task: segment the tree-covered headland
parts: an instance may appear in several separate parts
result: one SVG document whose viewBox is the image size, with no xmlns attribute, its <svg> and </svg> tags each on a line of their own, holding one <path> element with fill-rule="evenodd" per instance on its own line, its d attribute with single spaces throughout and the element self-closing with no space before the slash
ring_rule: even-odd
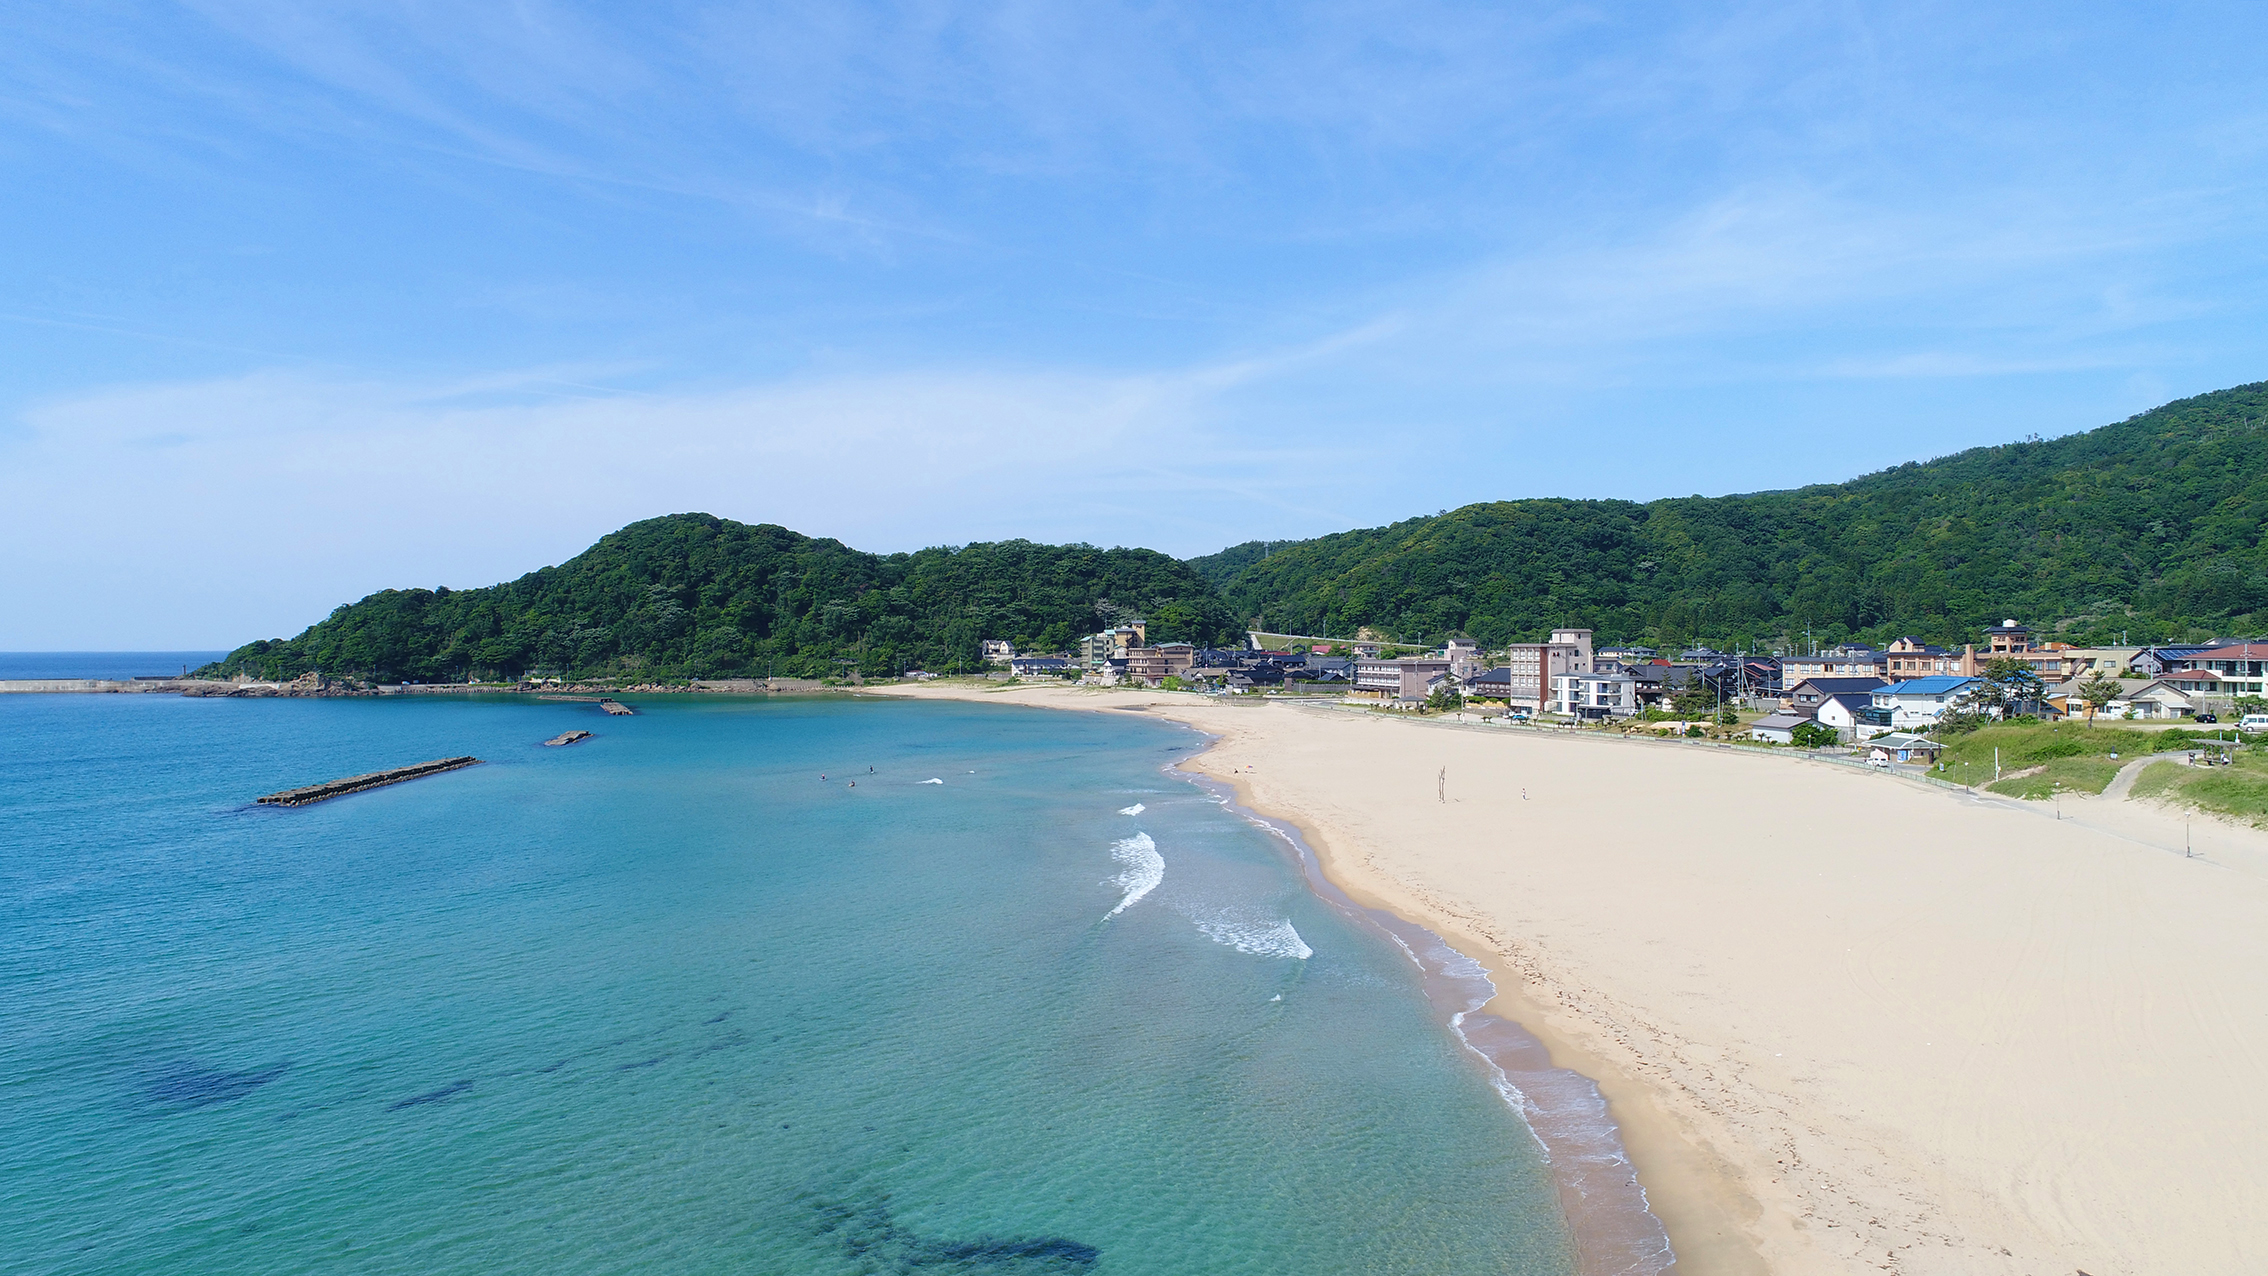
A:
<svg viewBox="0 0 2268 1276">
<path fill-rule="evenodd" d="M 1304 542 L 1241 546 L 1190 562 L 1220 589 L 1239 619 L 1263 618 L 1267 631 L 1350 637 L 1362 625 L 1404 639 L 1462 634 L 1487 645 L 1534 640 L 1556 625 L 1590 626 L 1602 640 L 1765 650 L 1810 638 L 1820 643 L 1910 635 L 1942 643 L 1975 642 L 1982 627 L 2013 616 L 2070 642 L 2165 641 L 2268 630 L 2268 382 L 2184 399 L 2089 433 L 1980 448 L 1835 484 L 1743 495 L 1630 501 L 1537 499 L 1495 502 Z"/>
<path fill-rule="evenodd" d="M 1251 543 L 1185 562 L 1152 551 L 1006 542 L 878 556 L 778 528 L 688 513 L 633 523 L 567 562 L 488 589 L 387 590 L 337 610 L 296 637 L 248 644 L 205 672 L 286 678 L 313 671 L 394 681 L 551 672 L 566 676 L 821 676 L 977 669 L 979 640 L 1006 637 L 1021 650 L 1068 650 L 1082 634 L 1139 616 L 1153 641 L 1238 642 L 1245 626 L 1345 639 L 1364 627 L 1406 643 L 1465 636 L 1489 646 L 1539 639 L 1555 626 L 1589 626 L 1601 641 L 1753 649 L 1910 635 L 1949 645 L 1974 641 L 1982 627 L 2012 616 L 2066 642 L 2171 641 L 2268 630 L 2268 382 L 2185 399 L 2087 433 L 1980 448 L 1835 484 L 1743 495 L 1634 502 L 1545 498 L 1496 502 L 1307 541 Z"/>
<path fill-rule="evenodd" d="M 341 608 L 294 638 L 248 643 L 208 672 L 286 679 L 309 671 L 395 682 L 550 674 L 573 677 L 835 677 L 855 669 L 870 678 L 914 669 L 946 672 L 979 668 L 981 639 L 1008 638 L 1022 650 L 1067 648 L 1083 635 L 1127 618 L 1144 617 L 1153 640 L 1240 641 L 1241 631 L 1209 585 L 1184 563 L 1154 551 L 1006 542 L 878 556 L 772 525 L 747 525 L 701 513 L 648 519 L 621 529 L 567 562 L 485 589 L 386 590 Z"/>
</svg>

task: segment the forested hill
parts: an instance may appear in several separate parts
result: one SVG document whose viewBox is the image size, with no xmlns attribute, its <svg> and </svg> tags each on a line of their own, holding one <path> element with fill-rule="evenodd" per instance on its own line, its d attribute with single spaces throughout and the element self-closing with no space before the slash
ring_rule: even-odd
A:
<svg viewBox="0 0 2268 1276">
<path fill-rule="evenodd" d="M 1974 640 L 1978 628 L 2009 616 L 2058 630 L 2065 641 L 2170 639 L 2268 630 L 2268 382 L 2189 398 L 2081 435 L 1981 448 L 1836 484 L 1728 497 L 1631 501 L 1542 499 L 1496 502 L 1304 542 L 1242 545 L 1190 563 L 1222 592 L 1240 620 L 1262 616 L 1269 631 L 1344 636 L 1364 625 L 1411 642 L 1460 632 L 1488 644 L 1537 638 L 1554 625 L 1589 625 L 1609 640 L 1767 644 L 1808 630 L 1820 641 L 1912 635 L 1947 643 Z"/>
<path fill-rule="evenodd" d="M 880 556 L 771 525 L 747 525 L 698 513 L 648 519 L 614 532 L 574 559 L 497 586 L 463 590 L 387 590 L 340 608 L 296 637 L 248 644 L 202 672 L 287 678 L 314 671 L 391 681 L 510 676 L 534 670 L 597 676 L 835 676 L 853 664 L 869 676 L 976 668 L 981 638 L 1007 638 L 1023 650 L 1059 650 L 1119 618 L 1145 617 L 1152 640 L 1239 641 L 1240 630 L 1206 582 L 1182 562 L 1149 550 L 1042 545 L 1016 541 Z"/>
</svg>

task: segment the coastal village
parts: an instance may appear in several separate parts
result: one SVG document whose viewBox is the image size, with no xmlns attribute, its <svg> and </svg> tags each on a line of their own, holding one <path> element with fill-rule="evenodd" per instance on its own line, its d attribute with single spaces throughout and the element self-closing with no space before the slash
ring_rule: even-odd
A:
<svg viewBox="0 0 2268 1276">
<path fill-rule="evenodd" d="M 1557 628 L 1543 641 L 1489 650 L 1458 638 L 1424 650 L 1375 638 L 1333 639 L 1252 632 L 1244 649 L 1147 642 L 1146 625 L 1138 620 L 1089 635 L 1075 653 L 1027 654 L 998 639 L 982 644 L 993 677 L 1217 693 L 1321 696 L 1404 711 L 1446 711 L 1505 725 L 1613 728 L 1781 745 L 1844 748 L 1878 765 L 1926 765 L 1938 760 L 1943 734 L 1998 720 L 2181 723 L 2268 730 L 2268 639 L 2222 638 L 2193 644 L 2086 647 L 2038 639 L 2031 627 L 2009 617 L 1955 649 L 1904 636 L 1880 647 L 1848 643 L 1801 654 L 1726 653 L 1699 647 L 1668 654 L 1646 646 L 1597 644 L 1590 628 Z"/>
</svg>

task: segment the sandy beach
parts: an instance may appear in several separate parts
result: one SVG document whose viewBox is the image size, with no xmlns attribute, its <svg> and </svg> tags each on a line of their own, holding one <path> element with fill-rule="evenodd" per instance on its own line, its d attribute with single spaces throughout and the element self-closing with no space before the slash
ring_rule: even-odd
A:
<svg viewBox="0 0 2268 1276">
<path fill-rule="evenodd" d="M 2005 1273 L 2032 1276 L 2240 1273 L 2268 1266 L 2268 836 L 2129 802 L 2065 798 L 2062 812 L 1752 751 L 1513 731 L 1313 706 L 1060 687 L 981 688 L 967 685 L 870 689 L 1072 709 L 1142 709 L 1217 735 L 1216 747 L 1185 765 L 1234 784 L 1246 805 L 1300 827 L 1331 879 L 1355 897 L 1430 927 L 1490 967 L 1501 994 L 1490 1008 L 1542 1037 L 1556 1063 L 1597 1079 L 1685 1273 Z"/>
</svg>

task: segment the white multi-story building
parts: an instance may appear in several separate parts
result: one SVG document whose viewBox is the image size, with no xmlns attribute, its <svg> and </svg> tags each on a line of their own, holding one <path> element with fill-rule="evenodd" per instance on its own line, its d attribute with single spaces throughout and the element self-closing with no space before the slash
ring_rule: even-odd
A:
<svg viewBox="0 0 2268 1276">
<path fill-rule="evenodd" d="M 1583 672 L 1554 675 L 1551 681 L 1551 696 L 1544 711 L 1574 717 L 1591 718 L 1632 716 L 1637 710 L 1636 680 L 1624 673 Z"/>
</svg>

